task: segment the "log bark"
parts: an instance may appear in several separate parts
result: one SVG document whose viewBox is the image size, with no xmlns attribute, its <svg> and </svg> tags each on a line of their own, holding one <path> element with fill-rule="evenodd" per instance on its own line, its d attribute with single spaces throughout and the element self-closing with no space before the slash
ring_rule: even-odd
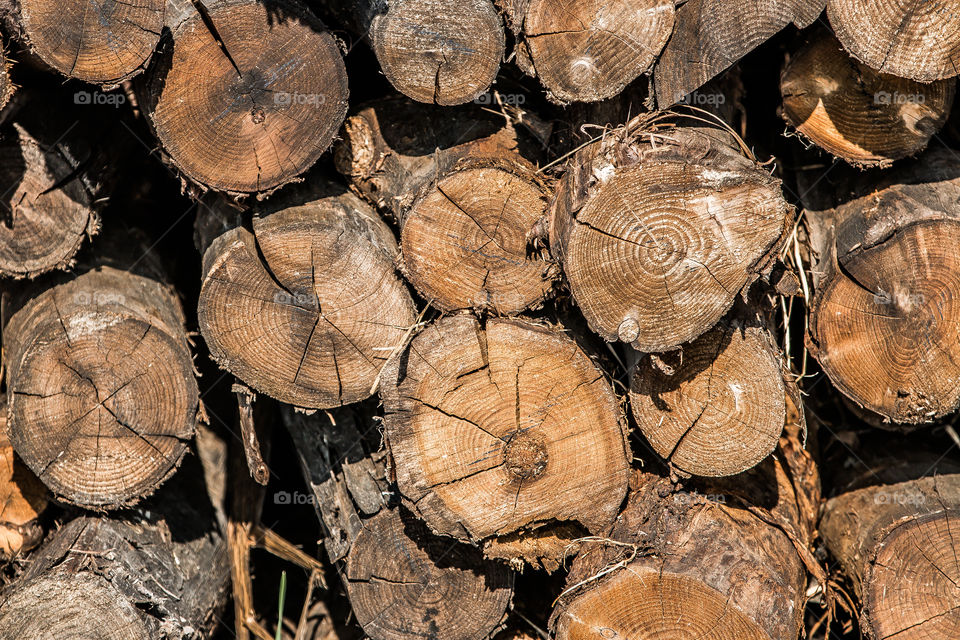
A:
<svg viewBox="0 0 960 640">
<path fill-rule="evenodd" d="M 570 162 L 551 203 L 550 247 L 563 266 L 573 296 L 592 329 L 607 341 L 625 341 L 641 352 L 663 352 L 695 339 L 715 325 L 731 307 L 737 295 L 770 267 L 793 213 L 781 194 L 779 181 L 728 145 L 714 130 L 683 128 L 645 133 L 630 125 L 579 151 Z"/>
<path fill-rule="evenodd" d="M 889 166 L 893 161 L 920 153 L 946 122 L 955 94 L 956 82 L 953 78 L 926 84 L 878 72 L 849 56 L 836 39 L 824 30 L 818 30 L 789 60 L 781 76 L 782 114 L 785 120 L 805 137 L 832 154 L 858 167 Z"/>
<path fill-rule="evenodd" d="M 416 323 L 416 310 L 410 295 L 394 268 L 398 248 L 392 232 L 369 206 L 336 184 L 316 179 L 285 197 L 255 208 L 251 231 L 228 220 L 217 227 L 218 212 L 204 207 L 197 222 L 204 247 L 203 282 L 198 307 L 198 324 L 214 360 L 253 388 L 283 402 L 309 408 L 330 408 L 362 400 L 375 392 L 380 371 L 389 358 L 400 349 L 408 331 Z"/>
<path fill-rule="evenodd" d="M 754 467 L 775 449 L 787 418 L 787 404 L 795 401 L 799 407 L 799 397 L 784 368 L 781 353 L 766 323 L 759 313 L 740 308 L 715 327 L 679 351 L 661 357 L 647 355 L 641 358 L 633 375 L 630 396 L 633 415 L 641 431 L 656 452 L 682 473 L 713 477 L 733 475 Z"/>
<path fill-rule="evenodd" d="M 661 110 L 673 105 L 723 71 L 791 23 L 800 28 L 807 27 L 819 17 L 827 0 L 689 0 L 678 8 L 673 34 L 654 67 L 654 82 L 657 107 Z"/>
<path fill-rule="evenodd" d="M 140 87 L 140 103 L 155 134 L 175 168 L 201 189 L 212 189 L 238 195 L 267 192 L 289 182 L 312 165 L 332 141 L 346 113 L 348 88 L 345 68 L 338 46 L 323 24 L 296 0 L 222 0 L 205 5 L 203 12 L 188 9 L 168 16 L 167 25 L 173 35 L 164 41 L 161 52 Z"/>
<path fill-rule="evenodd" d="M 176 470 L 194 432 L 198 408 L 198 392 L 181 306 L 174 291 L 161 283 L 149 259 L 137 251 L 129 230 L 116 229 L 116 236 L 100 242 L 98 262 L 79 269 L 77 275 L 48 288 L 23 292 L 12 304 L 13 315 L 4 329 L 4 341 L 10 436 L 14 449 L 60 500 L 88 508 L 105 509 L 131 504 L 152 492 Z M 136 272 L 127 270 L 136 263 Z"/>
<path fill-rule="evenodd" d="M 191 459 L 180 475 L 153 500 L 122 516 L 81 516 L 67 523 L 34 555 L 25 574 L 11 586 L 0 604 L 0 637 L 130 640 L 184 640 L 207 636 L 215 626 L 229 590 L 229 565 L 225 541 L 219 528 L 197 459 Z"/>
<path fill-rule="evenodd" d="M 960 372 L 958 368 L 958 328 L 953 290 L 960 285 L 960 268 L 954 248 L 960 240 L 960 224 L 954 204 L 960 197 L 960 176 L 952 150 L 932 148 L 913 163 L 877 178 L 865 179 L 854 197 L 833 208 L 807 212 L 816 294 L 809 311 L 808 347 L 834 385 L 854 403 L 879 415 L 885 421 L 908 425 L 930 422 L 955 411 L 960 405 Z"/>
<path fill-rule="evenodd" d="M 10 75 L 11 63 L 5 51 L 0 51 L 0 111 L 10 102 L 16 90 L 16 86 L 12 81 Z"/>
<path fill-rule="evenodd" d="M 7 435 L 6 412 L 0 412 L 0 560 L 7 561 L 25 554 L 34 548 L 41 542 L 44 532 L 40 519 L 48 504 L 48 494 L 45 487 L 14 452 Z M 0 406 L 5 406 L 6 400 L 5 394 L 0 394 Z"/>
<path fill-rule="evenodd" d="M 386 367 L 380 390 L 385 412 L 384 431 L 404 503 L 438 533 L 466 541 L 496 543 L 496 538 L 523 532 L 531 537 L 556 535 L 556 529 L 539 530 L 544 525 L 572 522 L 590 532 L 600 531 L 614 519 L 626 492 L 629 457 L 624 421 L 609 382 L 583 349 L 559 329 L 522 320 L 489 319 L 483 328 L 473 316 L 459 315 L 441 319 L 414 337 L 406 354 Z M 534 548 L 532 556 L 516 558 L 540 563 L 541 553 Z"/>
<path fill-rule="evenodd" d="M 593 102 L 610 98 L 620 93 L 629 83 L 650 70 L 673 31 L 675 11 L 673 0 L 594 0 L 571 2 L 567 0 L 497 0 L 519 42 L 516 52 L 518 63 L 528 74 L 536 77 L 546 88 L 549 98 L 561 104 L 571 102 Z"/>
<path fill-rule="evenodd" d="M 387 100 L 365 109 L 346 121 L 342 144 L 334 151 L 337 167 L 369 201 L 392 213 L 401 226 L 401 268 L 410 282 L 431 305 L 443 311 L 476 309 L 509 316 L 540 305 L 551 293 L 560 271 L 532 241 L 534 228 L 545 214 L 548 186 L 531 160 L 536 157 L 522 136 L 502 119 L 479 109 L 429 110 L 405 101 Z"/>
<path fill-rule="evenodd" d="M 52 0 L 4 0 L 0 9 L 9 36 L 19 39 L 28 51 L 46 66 L 68 77 L 112 88 L 143 71 L 159 42 L 164 24 L 166 0 L 142 0 L 136 3 L 127 3 L 116 0 L 97 0 L 65 3 Z"/>
<path fill-rule="evenodd" d="M 830 551 L 839 561 L 863 607 L 860 619 L 861 627 L 871 640 L 893 637 L 909 640 L 956 637 L 960 630 L 960 596 L 956 586 L 960 573 L 956 560 L 957 546 L 954 528 L 960 515 L 960 467 L 937 451 L 926 449 L 915 440 L 891 442 L 888 436 L 882 443 L 868 440 L 855 440 L 856 455 L 844 450 L 846 460 L 830 466 L 841 473 L 835 484 L 838 493 L 826 503 L 820 531 Z"/>
<path fill-rule="evenodd" d="M 925 83 L 957 76 L 960 63 L 960 11 L 954 2 L 939 0 L 934 2 L 912 3 L 905 0 L 884 1 L 878 0 L 828 0 L 826 4 L 830 24 L 843 46 L 857 59 L 878 71 Z"/>
<path fill-rule="evenodd" d="M 306 416 L 286 407 L 282 415 L 292 436 L 325 534 L 325 546 L 330 560 L 338 566 L 359 624 L 373 640 L 410 640 L 427 637 L 443 640 L 466 640 L 490 637 L 501 625 L 511 600 L 513 576 L 503 563 L 483 559 L 477 549 L 434 534 L 403 507 L 398 506 L 387 477 L 386 451 L 375 451 L 380 439 L 376 427 L 363 428 L 363 423 L 352 410 L 338 410 L 333 414 Z"/>
<path fill-rule="evenodd" d="M 550 620 L 558 640 L 601 637 L 610 638 L 685 637 L 715 640 L 729 638 L 795 640 L 802 629 L 806 579 L 804 556 L 808 561 L 819 490 L 816 469 L 793 431 L 781 444 L 778 455 L 747 473 L 707 484 L 677 485 L 653 474 L 636 472 L 628 505 L 603 540 L 585 543 L 570 570 L 566 588 Z"/>
</svg>

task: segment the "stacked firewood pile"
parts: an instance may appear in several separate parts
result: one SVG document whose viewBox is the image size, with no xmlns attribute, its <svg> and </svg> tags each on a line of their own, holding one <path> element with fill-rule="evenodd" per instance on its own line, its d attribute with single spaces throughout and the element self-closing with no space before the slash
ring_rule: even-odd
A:
<svg viewBox="0 0 960 640">
<path fill-rule="evenodd" d="M 960 66 L 960 4 L 952 0 L 8 0 L 0 1 L 0 277 L 2 340 L 0 465 L 0 638 L 403 640 L 640 639 L 960 638 L 960 185 L 960 127 L 951 116 Z"/>
</svg>

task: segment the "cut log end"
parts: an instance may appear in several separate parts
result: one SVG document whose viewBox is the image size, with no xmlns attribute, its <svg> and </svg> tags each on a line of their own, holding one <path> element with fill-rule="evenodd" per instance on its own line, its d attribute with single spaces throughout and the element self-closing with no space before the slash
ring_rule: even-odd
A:
<svg viewBox="0 0 960 640">
<path fill-rule="evenodd" d="M 512 315 L 539 304 L 548 296 L 558 275 L 556 266 L 537 255 L 528 253 L 528 235 L 546 211 L 546 194 L 538 180 L 529 172 L 493 167 L 476 167 L 454 172 L 442 178 L 413 207 L 404 218 L 401 237 L 404 268 L 411 282 L 432 305 L 444 311 L 475 308 L 503 315 Z"/>
<path fill-rule="evenodd" d="M 560 102 L 594 102 L 615 96 L 628 84 L 650 68 L 672 32 L 675 12 L 673 0 L 590 0 L 571 3 L 564 0 L 532 0 L 528 6 L 523 24 L 524 43 L 536 74 L 554 99 Z"/>
<path fill-rule="evenodd" d="M 283 0 L 264 2 L 238 0 L 214 4 L 207 10 L 209 21 L 216 29 L 216 38 L 201 15 L 196 14 L 175 29 L 168 62 L 159 66 L 148 86 L 145 103 L 155 132 L 176 167 L 194 182 L 209 188 L 237 194 L 266 192 L 289 182 L 312 165 L 330 144 L 345 116 L 348 90 L 345 67 L 335 39 L 315 17 Z"/>
<path fill-rule="evenodd" d="M 578 522 L 593 533 L 611 523 L 626 491 L 628 461 L 619 408 L 609 385 L 589 357 L 574 342 L 558 331 L 519 320 L 491 319 L 482 330 L 475 318 L 463 315 L 445 318 L 415 337 L 406 356 L 385 371 L 383 387 L 386 437 L 396 465 L 399 488 L 414 510 L 437 532 L 474 542 L 551 522 Z"/>
<path fill-rule="evenodd" d="M 21 27 L 31 50 L 45 63 L 66 76 L 92 83 L 113 86 L 143 70 L 159 41 L 164 24 L 165 0 L 141 0 L 135 3 L 107 0 L 65 3 L 48 0 L 19 0 Z"/>
<path fill-rule="evenodd" d="M 830 153 L 858 166 L 885 166 L 896 160 L 913 155 L 924 149 L 930 139 L 945 123 L 954 97 L 956 81 L 951 79 L 925 84 L 881 73 L 851 58 L 833 36 L 821 33 L 792 58 L 781 78 L 784 118 L 802 134 Z"/>
<path fill-rule="evenodd" d="M 469 102 L 485 92 L 495 79 L 505 48 L 504 29 L 499 15 L 490 0 L 409 0 L 399 3 L 391 3 L 386 13 L 375 18 L 370 35 L 375 53 L 387 78 L 397 90 L 417 101 L 441 105 L 455 105 Z"/>
<path fill-rule="evenodd" d="M 505 564 L 483 559 L 475 548 L 432 534 L 423 523 L 403 512 L 384 511 L 365 522 L 348 556 L 345 574 L 349 597 L 358 622 L 374 640 L 406 640 L 412 637 L 429 637 L 438 640 L 463 640 L 488 637 L 500 626 L 510 602 L 513 589 L 512 575 Z"/>
<path fill-rule="evenodd" d="M 39 544 L 43 536 L 43 529 L 37 521 L 48 505 L 46 488 L 15 454 L 6 435 L 5 410 L 0 418 L 0 559 L 7 560 L 28 552 Z M 0 404 L 5 405 L 5 399 L 0 398 Z"/>
</svg>

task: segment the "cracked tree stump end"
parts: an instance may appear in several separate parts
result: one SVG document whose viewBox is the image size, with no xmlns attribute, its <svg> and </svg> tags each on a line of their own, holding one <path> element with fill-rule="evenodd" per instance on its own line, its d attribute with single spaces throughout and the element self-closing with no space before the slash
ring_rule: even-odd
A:
<svg viewBox="0 0 960 640">
<path fill-rule="evenodd" d="M 712 129 L 676 128 L 654 133 L 635 132 L 629 126 L 576 153 L 560 183 L 551 207 L 550 247 L 562 264 L 573 296 L 592 329 L 607 341 L 627 342 L 640 352 L 662 352 L 693 340 L 714 326 L 728 311 L 741 291 L 771 266 L 793 212 L 782 196 L 779 181 L 733 148 Z"/>
<path fill-rule="evenodd" d="M 475 309 L 508 316 L 540 306 L 551 293 L 560 271 L 536 242 L 536 229 L 547 209 L 548 185 L 525 156 L 523 143 L 515 129 L 501 125 L 503 120 L 479 110 L 431 111 L 405 101 L 383 101 L 349 118 L 335 155 L 338 167 L 369 200 L 391 212 L 401 225 L 402 270 L 420 294 L 433 306 L 443 311 Z"/>
<path fill-rule="evenodd" d="M 953 78 L 926 84 L 878 72 L 849 56 L 836 39 L 825 30 L 818 30 L 805 45 L 792 55 L 781 76 L 782 114 L 785 120 L 801 134 L 828 152 L 858 167 L 889 166 L 893 161 L 920 153 L 946 122 L 954 98 L 956 82 Z"/>
<path fill-rule="evenodd" d="M 240 195 L 270 191 L 289 182 L 312 165 L 329 146 L 346 113 L 348 89 L 344 64 L 335 39 L 305 7 L 292 0 L 225 0 L 211 5 L 202 12 L 192 11 L 171 27 L 173 37 L 166 43 L 141 88 L 141 102 L 153 130 L 173 165 L 187 178 L 201 187 Z"/>
<path fill-rule="evenodd" d="M 399 350 L 417 315 L 413 300 L 393 266 L 398 249 L 392 232 L 369 206 L 342 188 L 316 180 L 306 189 L 256 209 L 251 231 L 241 226 L 200 232 L 213 239 L 204 241 L 203 282 L 198 305 L 198 325 L 215 361 L 256 390 L 287 403 L 306 408 L 331 408 L 370 397 L 385 362 Z M 207 210 L 200 215 L 216 217 L 219 212 Z M 198 225 L 210 224 L 198 218 Z"/>
<path fill-rule="evenodd" d="M 385 411 L 385 435 L 396 469 L 397 482 L 405 503 L 437 533 L 475 542 L 569 520 L 594 533 L 612 522 L 626 492 L 628 457 L 623 420 L 608 380 L 576 342 L 557 329 L 521 320 L 489 319 L 483 328 L 473 316 L 459 315 L 443 318 L 414 337 L 407 352 L 385 369 L 381 390 Z"/>
</svg>

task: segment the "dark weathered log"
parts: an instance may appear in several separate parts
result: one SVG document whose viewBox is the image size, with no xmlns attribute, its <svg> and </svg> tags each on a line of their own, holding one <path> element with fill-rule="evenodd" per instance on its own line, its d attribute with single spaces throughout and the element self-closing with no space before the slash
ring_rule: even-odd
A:
<svg viewBox="0 0 960 640">
<path fill-rule="evenodd" d="M 890 638 L 917 640 L 958 637 L 960 633 L 960 570 L 955 526 L 960 516 L 960 466 L 937 450 L 924 449 L 915 438 L 908 442 L 886 438 L 879 442 L 868 437 L 852 439 L 853 449 L 843 449 L 843 455 L 831 461 L 829 468 L 838 474 L 833 484 L 837 494 L 826 503 L 820 533 L 831 552 L 840 562 L 862 604 L 861 626 L 871 640 Z"/>
<path fill-rule="evenodd" d="M 539 305 L 551 292 L 560 270 L 530 242 L 533 229 L 546 212 L 547 184 L 527 157 L 531 155 L 517 131 L 500 117 L 478 109 L 432 110 L 405 101 L 387 100 L 365 109 L 348 119 L 343 131 L 344 140 L 335 153 L 337 166 L 369 200 L 393 213 L 401 227 L 402 269 L 411 283 L 432 306 L 445 311 L 474 308 L 508 316 Z"/>
<path fill-rule="evenodd" d="M 267 192 L 289 182 L 312 165 L 330 144 L 345 116 L 348 90 L 344 64 L 335 40 L 322 23 L 296 0 L 222 0 L 215 3 L 195 3 L 206 8 L 201 14 L 189 2 L 184 10 L 168 14 L 167 25 L 172 33 L 140 87 L 140 102 L 155 133 L 174 167 L 198 186 L 236 194 Z"/>
<path fill-rule="evenodd" d="M 6 592 L 0 606 L 0 638 L 54 638 L 65 640 L 186 640 L 207 636 L 216 624 L 229 590 L 229 569 L 226 547 L 198 461 L 192 457 L 178 476 L 157 496 L 129 513 L 112 517 L 81 516 L 64 525 L 32 558 L 27 570 Z"/>
<path fill-rule="evenodd" d="M 825 30 L 818 30 L 789 60 L 781 76 L 782 115 L 789 124 L 822 148 L 856 166 L 888 166 L 895 160 L 916 154 L 924 149 L 930 139 L 946 122 L 954 98 L 956 81 L 952 78 L 927 85 L 879 72 L 851 58 L 836 39 Z"/>
<path fill-rule="evenodd" d="M 828 0 L 826 4 L 830 24 L 840 41 L 853 56 L 876 70 L 925 83 L 958 75 L 960 62 L 960 6 L 951 0 L 937 0 L 926 2 L 913 2 L 909 0 Z"/>
<path fill-rule="evenodd" d="M 75 277 L 62 277 L 63 283 L 41 290 L 28 290 L 16 298 L 3 334 L 11 444 L 24 461 L 60 499 L 83 507 L 105 509 L 132 503 L 149 494 L 175 471 L 193 434 L 197 418 L 198 391 L 180 303 L 175 292 L 159 280 L 160 274 L 148 257 L 139 252 L 129 230 L 115 229 L 116 234 L 99 242 L 97 263 L 83 265 Z"/>
<path fill-rule="evenodd" d="M 559 329 L 520 320 L 489 319 L 483 328 L 472 315 L 444 317 L 415 336 L 404 356 L 386 367 L 380 389 L 385 411 L 385 435 L 405 504 L 438 533 L 477 543 L 559 522 L 573 522 L 594 533 L 612 523 L 625 494 L 629 463 L 623 416 L 607 379 L 581 347 Z M 541 555 L 536 549 L 531 559 L 539 562 Z"/>
<path fill-rule="evenodd" d="M 688 0 L 677 9 L 674 32 L 654 67 L 654 81 L 657 107 L 663 109 L 679 102 L 686 96 L 729 67 L 769 38 L 791 23 L 802 28 L 811 24 L 820 16 L 827 0 Z"/>
<path fill-rule="evenodd" d="M 813 272 L 816 295 L 809 312 L 808 346 L 836 387 L 855 403 L 895 423 L 914 424 L 930 422 L 955 411 L 960 404 L 960 310 L 955 303 L 960 289 L 960 266 L 956 247 L 960 241 L 960 221 L 955 203 L 960 199 L 960 169 L 953 151 L 938 148 L 926 152 L 915 162 L 884 175 L 881 182 L 872 176 L 854 198 L 831 209 L 806 212 L 814 261 Z"/>
<path fill-rule="evenodd" d="M 812 539 L 819 489 L 816 471 L 795 430 L 782 441 L 777 455 L 747 473 L 711 483 L 676 486 L 664 478 L 636 471 L 628 505 L 603 540 L 585 543 L 571 567 L 567 585 L 551 619 L 557 640 L 597 638 L 698 638 L 702 640 L 796 640 L 801 631 L 805 598 L 806 564 L 814 562 L 808 547 Z"/>
<path fill-rule="evenodd" d="M 30 551 L 40 543 L 43 537 L 43 529 L 39 520 L 48 503 L 46 487 L 38 479 L 15 454 L 7 436 L 6 411 L 0 411 L 0 560 L 8 560 Z M 6 399 L 4 394 L 0 394 L 0 408 L 6 405 Z"/>
<path fill-rule="evenodd" d="M 545 87 L 550 98 L 560 103 L 600 101 L 615 96 L 640 75 L 649 71 L 674 30 L 674 0 L 501 0 L 497 0 L 519 42 L 516 53 L 518 62 L 527 73 L 538 78 Z"/>
<path fill-rule="evenodd" d="M 325 533 L 324 544 L 331 561 L 338 565 L 354 611 L 365 632 L 375 640 L 409 640 L 426 637 L 438 640 L 469 640 L 489 637 L 501 624 L 511 600 L 513 576 L 504 564 L 483 559 L 476 549 L 448 538 L 435 536 L 405 509 L 397 505 L 386 476 L 386 451 L 372 452 L 379 442 L 379 433 L 374 425 L 361 432 L 362 424 L 351 410 L 339 410 L 332 415 L 305 416 L 285 407 L 283 415 L 296 446 L 315 507 Z"/>
<path fill-rule="evenodd" d="M 368 205 L 338 185 L 313 177 L 307 185 L 255 209 L 251 231 L 237 224 L 240 213 L 225 212 L 222 207 L 202 207 L 197 221 L 203 255 L 203 281 L 198 310 L 198 324 L 214 360 L 256 390 L 300 407 L 328 408 L 359 401 L 374 393 L 382 367 L 399 349 L 417 318 L 412 298 L 395 271 L 397 245 L 392 232 Z"/>
<path fill-rule="evenodd" d="M 112 88 L 143 71 L 158 44 L 164 24 L 166 0 L 141 0 L 131 3 L 114 0 L 90 0 L 83 2 L 59 2 L 55 0 L 2 0 L 0 9 L 8 35 L 21 41 L 26 49 L 45 65 L 68 77 Z"/>
<path fill-rule="evenodd" d="M 632 124 L 579 151 L 571 160 L 551 206 L 550 248 L 562 263 L 574 298 L 592 328 L 606 340 L 627 342 L 641 352 L 664 352 L 696 338 L 715 325 L 731 307 L 737 295 L 771 265 L 793 212 L 782 197 L 779 182 L 729 144 L 715 129 L 678 128 L 646 133 Z"/>
<path fill-rule="evenodd" d="M 15 92 L 17 87 L 12 81 L 10 77 L 10 72 L 11 64 L 4 50 L 0 50 L 0 110 L 2 110 L 9 102 Z"/>
<path fill-rule="evenodd" d="M 656 452 L 683 473 L 705 476 L 722 476 L 740 473 L 756 465 L 774 450 L 784 426 L 792 386 L 783 365 L 780 351 L 760 314 L 743 309 L 732 315 L 679 352 L 641 357 L 633 376 L 630 397 L 632 412 L 640 429 Z"/>
</svg>

